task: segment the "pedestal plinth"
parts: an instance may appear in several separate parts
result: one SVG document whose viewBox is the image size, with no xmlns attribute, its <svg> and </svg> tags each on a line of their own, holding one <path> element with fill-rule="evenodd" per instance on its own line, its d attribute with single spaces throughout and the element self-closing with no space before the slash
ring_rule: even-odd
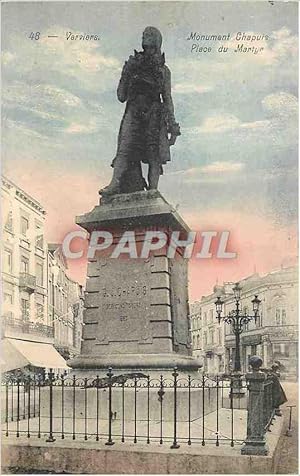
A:
<svg viewBox="0 0 300 476">
<path fill-rule="evenodd" d="M 165 248 L 152 253 L 148 258 L 127 259 L 111 258 L 108 250 L 99 252 L 88 264 L 85 303 L 83 337 L 81 355 L 67 363 L 74 369 L 106 369 L 110 366 L 116 370 L 169 370 L 177 366 L 179 370 L 197 370 L 200 366 L 199 362 L 192 357 L 189 330 L 189 317 L 187 260 L 182 257 L 181 249 L 177 250 L 174 258 L 169 258 Z M 180 232 L 183 236 L 188 234 L 189 229 L 177 212 L 162 196 L 157 190 L 116 195 L 97 206 L 89 213 L 77 218 L 76 223 L 88 231 L 103 230 L 109 231 L 115 236 L 110 251 L 115 248 L 124 231 L 133 231 L 141 247 L 147 231 L 164 231 L 169 238 L 174 230 Z"/>
</svg>

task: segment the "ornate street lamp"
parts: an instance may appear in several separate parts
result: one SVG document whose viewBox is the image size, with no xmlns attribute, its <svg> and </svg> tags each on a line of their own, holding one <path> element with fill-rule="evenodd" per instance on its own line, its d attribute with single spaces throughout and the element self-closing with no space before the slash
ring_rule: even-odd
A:
<svg viewBox="0 0 300 476">
<path fill-rule="evenodd" d="M 252 302 L 254 315 L 242 314 L 240 307 L 241 291 L 242 289 L 239 283 L 236 283 L 233 289 L 235 300 L 236 308 L 229 312 L 228 316 L 222 316 L 223 308 L 224 303 L 219 296 L 215 302 L 217 317 L 219 324 L 223 320 L 227 323 L 232 325 L 232 329 L 235 336 L 235 351 L 234 372 L 241 372 L 240 345 L 240 335 L 243 331 L 243 325 L 248 323 L 253 319 L 256 321 L 259 314 L 259 309 L 261 301 L 256 294 Z"/>
</svg>

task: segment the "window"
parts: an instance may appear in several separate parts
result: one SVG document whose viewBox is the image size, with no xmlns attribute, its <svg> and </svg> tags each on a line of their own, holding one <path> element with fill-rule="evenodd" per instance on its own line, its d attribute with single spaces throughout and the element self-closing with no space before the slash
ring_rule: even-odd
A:
<svg viewBox="0 0 300 476">
<path fill-rule="evenodd" d="M 36 304 L 36 317 L 37 321 L 43 321 L 44 319 L 44 308 L 43 304 L 37 303 Z"/>
<path fill-rule="evenodd" d="M 26 217 L 22 216 L 21 217 L 21 228 L 20 230 L 22 235 L 26 237 L 27 232 L 29 228 L 29 221 Z"/>
<path fill-rule="evenodd" d="M 289 357 L 289 345 L 284 343 L 279 343 L 277 344 L 273 344 L 273 359 L 276 360 L 276 359 L 280 360 L 280 358 L 285 357 Z"/>
<path fill-rule="evenodd" d="M 4 303 L 7 304 L 12 305 L 13 303 L 13 295 L 9 293 L 4 293 Z"/>
<path fill-rule="evenodd" d="M 79 303 L 75 303 L 74 305 L 73 303 L 72 309 L 73 307 L 73 312 L 74 318 L 78 317 L 79 315 Z"/>
<path fill-rule="evenodd" d="M 262 320 L 263 314 L 262 310 L 260 310 L 258 315 L 256 319 L 256 327 L 261 327 L 262 325 Z"/>
<path fill-rule="evenodd" d="M 286 310 L 284 309 L 282 309 L 281 314 L 282 321 L 282 325 L 286 324 Z"/>
<path fill-rule="evenodd" d="M 3 262 L 3 271 L 11 273 L 12 271 L 12 251 L 10 250 L 4 249 Z"/>
<path fill-rule="evenodd" d="M 11 232 L 13 231 L 13 218 L 12 211 L 9 211 L 5 224 L 5 229 Z"/>
<path fill-rule="evenodd" d="M 204 332 L 203 335 L 204 345 L 207 345 L 207 332 Z"/>
<path fill-rule="evenodd" d="M 29 259 L 23 256 L 21 256 L 21 261 L 20 272 L 23 273 L 28 273 L 29 271 Z"/>
<path fill-rule="evenodd" d="M 44 239 L 42 231 L 42 225 L 40 224 L 36 224 L 36 247 L 43 249 L 44 245 Z"/>
<path fill-rule="evenodd" d="M 2 311 L 3 313 L 3 317 L 8 318 L 12 318 L 14 317 L 12 309 L 13 303 L 13 294 L 9 292 L 4 292 L 3 297 L 3 307 Z"/>
<path fill-rule="evenodd" d="M 276 325 L 285 325 L 286 323 L 286 310 L 281 307 L 277 307 L 275 313 L 275 321 Z"/>
<path fill-rule="evenodd" d="M 207 323 L 207 314 L 208 313 L 204 312 L 204 316 L 203 321 L 204 319 L 204 325 L 208 324 Z"/>
<path fill-rule="evenodd" d="M 222 330 L 220 327 L 218 330 L 218 342 L 220 346 L 222 343 Z"/>
<path fill-rule="evenodd" d="M 255 356 L 257 353 L 257 345 L 251 345 L 251 356 Z"/>
<path fill-rule="evenodd" d="M 200 337 L 198 334 L 197 339 L 197 349 L 200 349 Z"/>
<path fill-rule="evenodd" d="M 29 304 L 29 300 L 25 299 L 21 299 L 21 315 L 23 320 L 29 320 L 29 308 L 30 310 Z"/>
<path fill-rule="evenodd" d="M 42 286 L 43 286 L 43 265 L 40 263 L 36 263 L 36 281 L 37 285 Z"/>
<path fill-rule="evenodd" d="M 213 344 L 214 342 L 214 330 L 212 330 L 214 329 L 210 330 L 210 343 Z"/>
<path fill-rule="evenodd" d="M 208 312 L 210 312 L 210 321 L 212 324 L 213 320 L 213 310 L 212 309 Z"/>
</svg>

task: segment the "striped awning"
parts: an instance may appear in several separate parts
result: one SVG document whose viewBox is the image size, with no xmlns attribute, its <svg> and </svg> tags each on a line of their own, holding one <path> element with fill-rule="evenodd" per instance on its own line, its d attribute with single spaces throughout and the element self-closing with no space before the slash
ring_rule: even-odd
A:
<svg viewBox="0 0 300 476">
<path fill-rule="evenodd" d="M 4 338 L 1 343 L 1 354 L 2 360 L 1 367 L 1 371 L 4 372 L 24 367 L 30 365 L 37 367 L 59 369 L 64 369 L 68 368 L 64 359 L 51 344 L 47 343 L 33 342 L 24 340 L 9 338 Z"/>
</svg>

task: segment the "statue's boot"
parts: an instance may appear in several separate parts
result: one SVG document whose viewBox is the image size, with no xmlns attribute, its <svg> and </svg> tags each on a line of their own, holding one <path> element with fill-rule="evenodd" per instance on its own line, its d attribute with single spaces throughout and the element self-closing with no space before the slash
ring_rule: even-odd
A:
<svg viewBox="0 0 300 476">
<path fill-rule="evenodd" d="M 161 168 L 160 164 L 156 163 L 151 163 L 153 164 L 149 164 L 148 179 L 148 188 L 149 190 L 153 189 L 157 189 L 158 187 L 159 178 L 161 173 Z"/>
<path fill-rule="evenodd" d="M 126 170 L 126 163 L 124 159 L 120 157 L 116 157 L 113 162 L 113 176 L 111 181 L 109 185 L 100 190 L 99 193 L 103 196 L 107 196 L 116 194 L 121 193 L 121 179 Z"/>
</svg>

